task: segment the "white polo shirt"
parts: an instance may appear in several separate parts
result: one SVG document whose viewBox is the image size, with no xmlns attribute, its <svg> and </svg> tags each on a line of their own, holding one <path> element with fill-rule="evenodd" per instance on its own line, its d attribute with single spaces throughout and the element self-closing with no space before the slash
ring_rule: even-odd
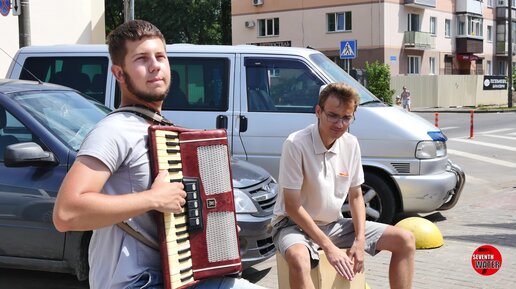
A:
<svg viewBox="0 0 516 289">
<path fill-rule="evenodd" d="M 326 149 L 321 140 L 317 124 L 313 124 L 301 130 L 293 133 L 284 141 L 281 158 L 279 176 L 280 191 L 274 209 L 274 216 L 272 221 L 273 225 L 286 215 L 283 189 L 301 190 L 301 204 L 317 224 L 326 224 L 342 218 L 341 208 L 347 196 L 349 188 L 361 185 L 364 181 L 364 175 L 361 160 L 360 148 L 356 137 L 347 132 L 335 142 L 330 149 Z"/>
</svg>

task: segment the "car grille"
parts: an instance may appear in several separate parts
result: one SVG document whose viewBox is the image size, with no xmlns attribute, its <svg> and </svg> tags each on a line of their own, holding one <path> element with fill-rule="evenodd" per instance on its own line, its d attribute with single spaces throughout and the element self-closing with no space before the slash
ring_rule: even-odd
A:
<svg viewBox="0 0 516 289">
<path fill-rule="evenodd" d="M 275 247 L 273 242 L 272 237 L 268 237 L 268 238 L 260 240 L 257 241 L 257 246 L 261 255 L 266 255 L 270 252 L 275 250 Z"/>
<path fill-rule="evenodd" d="M 272 211 L 276 201 L 278 187 L 276 182 L 271 178 L 270 178 L 265 181 L 251 188 L 249 188 L 248 192 L 251 196 L 258 204 L 263 211 L 268 212 Z"/>
</svg>

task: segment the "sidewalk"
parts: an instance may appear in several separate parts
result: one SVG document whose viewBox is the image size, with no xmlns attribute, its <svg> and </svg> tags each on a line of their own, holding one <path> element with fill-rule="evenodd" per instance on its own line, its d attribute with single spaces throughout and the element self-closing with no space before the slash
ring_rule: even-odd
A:
<svg viewBox="0 0 516 289">
<path fill-rule="evenodd" d="M 516 283 L 516 214 L 516 188 L 510 188 L 496 192 L 484 192 L 462 198 L 454 209 L 440 213 L 431 214 L 424 217 L 435 223 L 441 231 L 444 238 L 444 245 L 440 248 L 416 251 L 415 260 L 415 273 L 413 285 L 413 289 L 433 289 L 437 288 L 454 289 L 504 289 L 513 288 Z M 487 243 L 497 248 L 502 255 L 502 267 L 495 275 L 487 276 L 480 275 L 473 269 L 471 261 L 472 255 L 476 248 Z M 371 289 L 388 289 L 388 268 L 390 257 L 389 252 L 382 252 L 373 258 L 366 254 L 365 273 L 366 281 Z M 244 277 L 255 283 L 270 289 L 278 289 L 275 257 L 268 260 L 249 269 L 244 272 Z"/>
<path fill-rule="evenodd" d="M 412 112 L 425 113 L 436 113 L 434 112 L 443 113 L 470 113 L 472 110 L 475 113 L 512 113 L 516 112 L 516 105 L 511 108 L 505 107 L 497 107 L 493 106 L 487 107 L 488 106 L 484 107 L 419 107 L 410 109 Z"/>
</svg>

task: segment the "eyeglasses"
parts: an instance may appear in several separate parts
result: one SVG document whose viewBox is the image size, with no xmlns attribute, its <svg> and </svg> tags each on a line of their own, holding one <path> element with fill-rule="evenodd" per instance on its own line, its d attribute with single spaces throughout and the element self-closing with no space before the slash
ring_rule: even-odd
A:
<svg viewBox="0 0 516 289">
<path fill-rule="evenodd" d="M 341 122 L 345 124 L 351 124 L 354 120 L 355 119 L 354 114 L 352 116 L 348 116 L 340 117 L 339 116 L 332 113 L 327 113 L 324 109 L 322 110 L 326 116 L 327 120 L 331 123 L 338 124 L 336 123 Z"/>
</svg>

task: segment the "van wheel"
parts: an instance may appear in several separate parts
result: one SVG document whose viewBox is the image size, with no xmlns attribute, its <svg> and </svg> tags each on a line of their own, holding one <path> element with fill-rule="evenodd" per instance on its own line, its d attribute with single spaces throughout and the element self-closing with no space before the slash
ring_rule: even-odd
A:
<svg viewBox="0 0 516 289">
<path fill-rule="evenodd" d="M 394 193 L 387 183 L 380 177 L 373 173 L 365 172 L 365 182 L 362 186 L 362 190 L 366 209 L 366 218 L 367 220 L 390 224 L 394 219 L 396 208 L 394 198 Z M 346 201 L 342 208 L 342 212 L 345 217 L 351 217 L 348 201 L 346 198 Z"/>
</svg>

